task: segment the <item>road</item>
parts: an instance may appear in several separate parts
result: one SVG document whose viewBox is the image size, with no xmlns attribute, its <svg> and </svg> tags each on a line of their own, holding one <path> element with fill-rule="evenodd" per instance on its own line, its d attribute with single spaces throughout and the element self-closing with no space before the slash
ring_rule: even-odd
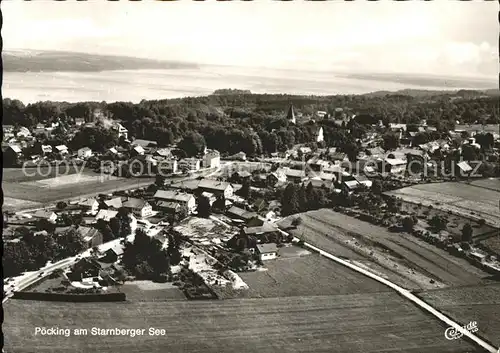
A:
<svg viewBox="0 0 500 353">
<path fill-rule="evenodd" d="M 444 323 L 449 327 L 453 327 L 465 337 L 488 352 L 493 353 L 500 353 L 500 348 L 494 347 L 473 333 L 463 328 L 462 325 L 454 321 L 421 299 L 414 295 L 411 291 L 407 290 L 384 278 L 354 264 L 347 260 L 342 259 L 305 242 L 304 246 L 316 252 L 325 257 L 366 276 L 379 282 L 385 285 L 413 303 L 423 310 L 431 314 Z M 285 231 L 279 230 L 283 234 L 289 235 Z"/>
</svg>

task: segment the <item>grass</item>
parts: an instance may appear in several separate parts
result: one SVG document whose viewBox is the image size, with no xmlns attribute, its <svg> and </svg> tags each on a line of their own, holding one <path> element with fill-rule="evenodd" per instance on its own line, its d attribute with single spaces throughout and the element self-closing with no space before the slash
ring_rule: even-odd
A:
<svg viewBox="0 0 500 353">
<path fill-rule="evenodd" d="M 90 171 L 85 171 L 80 179 L 76 178 L 71 183 L 69 179 L 71 175 L 62 176 L 61 183 L 53 185 L 55 179 L 33 177 L 32 179 L 27 180 L 20 170 L 10 170 L 2 185 L 4 194 L 7 200 L 7 209 L 15 210 L 32 207 L 36 207 L 33 202 L 40 204 L 54 203 L 58 201 L 75 198 L 101 193 L 110 193 L 116 190 L 131 188 L 137 185 L 142 186 L 149 184 L 153 182 L 152 178 L 131 179 L 119 178 L 108 180 L 100 180 L 99 175 Z"/>
<path fill-rule="evenodd" d="M 280 258 L 263 262 L 268 271 L 257 271 L 238 274 L 250 287 L 249 293 L 250 297 L 276 297 L 326 295 L 388 291 L 388 288 L 357 273 L 317 254 L 312 254 L 299 257 Z"/>
<path fill-rule="evenodd" d="M 125 282 L 125 284 L 118 287 L 120 291 L 126 294 L 127 300 L 133 302 L 152 302 L 161 301 L 182 300 L 186 300 L 184 293 L 178 288 L 169 283 L 165 285 L 165 288 L 157 289 L 151 289 L 145 290 L 139 285 L 132 282 Z"/>
<path fill-rule="evenodd" d="M 407 234 L 391 233 L 386 229 L 328 209 L 315 210 L 298 215 L 303 221 L 299 228 L 290 232 L 294 235 L 301 237 L 306 241 L 337 256 L 343 256 L 356 260 L 368 258 L 355 252 L 356 257 L 348 255 L 352 251 L 345 243 L 349 240 L 356 239 L 358 243 L 374 246 L 387 252 L 409 266 L 429 276 L 449 285 L 466 285 L 482 283 L 482 279 L 490 276 L 462 259 L 456 258 L 446 252 Z M 387 271 L 388 276 L 397 282 L 398 278 L 392 278 Z"/>
<path fill-rule="evenodd" d="M 406 352 L 461 353 L 479 351 L 463 340 L 449 341 L 444 338 L 445 327 L 396 295 L 390 293 L 326 296 L 228 300 L 222 301 L 193 301 L 121 303 L 70 303 L 36 302 L 13 300 L 4 305 L 5 315 L 3 330 L 5 337 L 5 348 L 7 352 L 70 352 L 74 353 L 98 351 L 103 352 L 187 352 L 191 353 L 278 352 L 393 352 Z M 34 336 L 35 327 L 86 328 L 124 328 L 147 329 L 153 327 L 166 330 L 166 336 L 91 336 Z"/>
<path fill-rule="evenodd" d="M 493 180 L 477 181 L 470 184 L 451 182 L 425 184 L 415 185 L 386 193 L 401 198 L 405 201 L 413 203 L 421 203 L 425 205 L 431 204 L 435 208 L 448 212 L 458 213 L 471 219 L 477 219 L 482 218 L 491 223 L 500 226 L 500 222 L 498 216 L 498 202 L 500 195 L 498 180 L 492 179 Z"/>
<path fill-rule="evenodd" d="M 441 310 L 446 314 L 464 325 L 472 321 L 477 321 L 479 330 L 478 335 L 490 341 L 493 345 L 500 346 L 500 283 L 480 287 L 476 286 L 430 291 L 419 294 L 419 296 L 430 304 Z"/>
</svg>

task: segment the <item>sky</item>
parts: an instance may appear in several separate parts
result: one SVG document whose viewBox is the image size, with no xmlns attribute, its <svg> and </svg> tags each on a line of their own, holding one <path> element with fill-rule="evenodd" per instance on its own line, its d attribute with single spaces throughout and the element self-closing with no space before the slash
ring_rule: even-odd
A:
<svg viewBox="0 0 500 353">
<path fill-rule="evenodd" d="M 4 50 L 58 50 L 119 55 L 210 64 L 297 69 L 308 69 L 352 72 L 423 73 L 439 75 L 478 76 L 498 75 L 498 2 L 481 0 L 466 2 L 447 0 L 396 2 L 385 0 L 376 2 L 352 1 L 308 2 L 304 1 L 278 2 L 267 0 L 220 2 L 209 0 L 205 2 L 184 1 L 168 2 L 147 1 L 135 2 L 94 0 L 87 2 L 23 1 L 8 0 L 0 2 L 4 20 L 2 31 Z"/>
</svg>

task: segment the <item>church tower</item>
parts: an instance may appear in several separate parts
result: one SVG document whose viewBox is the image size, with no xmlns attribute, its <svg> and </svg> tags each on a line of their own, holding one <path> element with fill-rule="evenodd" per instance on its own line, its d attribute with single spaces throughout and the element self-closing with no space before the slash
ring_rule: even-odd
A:
<svg viewBox="0 0 500 353">
<path fill-rule="evenodd" d="M 296 124 L 296 117 L 293 104 L 290 104 L 290 106 L 287 115 L 287 120 L 292 123 L 295 124 Z"/>
</svg>

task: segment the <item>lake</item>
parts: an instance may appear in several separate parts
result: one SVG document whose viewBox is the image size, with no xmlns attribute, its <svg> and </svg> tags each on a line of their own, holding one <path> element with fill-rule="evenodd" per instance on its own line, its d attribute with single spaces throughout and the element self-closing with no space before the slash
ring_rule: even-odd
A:
<svg viewBox="0 0 500 353">
<path fill-rule="evenodd" d="M 429 85 L 418 85 L 401 82 L 391 82 L 374 78 L 351 78 L 328 72 L 323 72 L 214 66 L 203 66 L 197 69 L 153 70 L 129 70 L 94 72 L 52 72 L 38 73 L 4 72 L 3 83 L 3 97 L 17 99 L 27 103 L 46 100 L 75 102 L 82 101 L 125 101 L 138 102 L 143 99 L 159 99 L 207 95 L 217 89 L 226 88 L 248 89 L 255 93 L 281 93 L 309 95 L 359 94 L 382 90 L 394 91 L 407 88 L 414 89 L 446 90 L 459 88 L 468 89 L 488 89 L 496 86 L 495 80 L 460 80 L 460 86 L 450 86 L 445 80 L 441 80 L 442 84 L 436 86 L 436 80 L 429 81 Z"/>
</svg>

